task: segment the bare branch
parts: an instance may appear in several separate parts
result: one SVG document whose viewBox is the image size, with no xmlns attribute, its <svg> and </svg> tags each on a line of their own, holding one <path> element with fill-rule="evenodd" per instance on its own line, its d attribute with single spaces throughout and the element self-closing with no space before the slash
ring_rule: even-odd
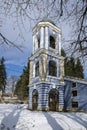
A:
<svg viewBox="0 0 87 130">
<path fill-rule="evenodd" d="M 18 49 L 22 52 L 23 52 L 20 47 L 16 45 L 5 37 L 4 36 L 4 35 L 0 33 L 0 36 L 3 40 L 4 41 L 0 44 L 6 43 L 7 45 L 11 44 L 12 46 L 17 48 Z"/>
</svg>

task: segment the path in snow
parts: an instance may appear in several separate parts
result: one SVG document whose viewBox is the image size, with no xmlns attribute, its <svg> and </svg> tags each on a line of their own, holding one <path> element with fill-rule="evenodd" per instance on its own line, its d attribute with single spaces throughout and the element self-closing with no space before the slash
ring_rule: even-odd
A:
<svg viewBox="0 0 87 130">
<path fill-rule="evenodd" d="M 71 113 L 55 112 L 45 112 L 31 111 L 27 110 L 27 105 L 22 105 L 14 104 L 16 105 L 10 104 L 0 104 L 0 130 L 87 130 L 87 113 L 73 113 L 75 112 Z"/>
</svg>

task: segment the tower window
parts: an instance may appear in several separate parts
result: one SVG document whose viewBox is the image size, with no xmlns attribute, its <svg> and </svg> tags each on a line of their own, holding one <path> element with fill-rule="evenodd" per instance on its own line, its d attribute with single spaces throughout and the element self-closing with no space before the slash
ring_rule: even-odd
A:
<svg viewBox="0 0 87 130">
<path fill-rule="evenodd" d="M 76 82 L 73 82 L 72 85 L 73 88 L 76 87 Z"/>
<path fill-rule="evenodd" d="M 54 49 L 55 49 L 55 38 L 52 36 L 50 36 L 50 47 Z"/>
<path fill-rule="evenodd" d="M 73 101 L 72 104 L 73 109 L 74 108 L 78 108 L 78 102 L 77 101 Z"/>
<path fill-rule="evenodd" d="M 35 76 L 38 76 L 39 74 L 39 61 L 38 61 L 35 66 Z"/>
<path fill-rule="evenodd" d="M 55 61 L 49 61 L 49 75 L 54 76 L 56 77 L 57 75 L 57 66 Z"/>
<path fill-rule="evenodd" d="M 38 37 L 38 48 L 40 48 L 40 39 Z"/>
<path fill-rule="evenodd" d="M 77 90 L 73 90 L 75 91 L 72 91 L 72 95 L 73 97 L 77 96 Z"/>
</svg>

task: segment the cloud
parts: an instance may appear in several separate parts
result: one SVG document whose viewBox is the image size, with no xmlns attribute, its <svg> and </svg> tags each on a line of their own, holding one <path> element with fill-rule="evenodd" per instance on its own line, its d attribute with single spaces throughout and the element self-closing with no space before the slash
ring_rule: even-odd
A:
<svg viewBox="0 0 87 130">
<path fill-rule="evenodd" d="M 28 39 L 23 43 L 22 44 L 23 47 L 21 48 L 23 52 L 22 52 L 16 48 L 11 46 L 7 46 L 5 43 L 3 46 L 0 46 L 0 58 L 3 56 L 5 58 L 5 62 L 7 74 L 7 76 L 15 75 L 19 76 L 23 73 L 22 72 L 23 69 L 25 65 L 26 67 L 28 60 L 28 56 L 29 58 L 32 52 L 32 38 L 29 39 L 31 40 Z"/>
</svg>

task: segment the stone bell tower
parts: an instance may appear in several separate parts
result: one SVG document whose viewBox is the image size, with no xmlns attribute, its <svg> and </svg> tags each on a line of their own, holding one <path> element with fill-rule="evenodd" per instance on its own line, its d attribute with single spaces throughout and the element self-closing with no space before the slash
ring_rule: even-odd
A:
<svg viewBox="0 0 87 130">
<path fill-rule="evenodd" d="M 44 20 L 40 22 L 36 24 L 36 25 L 33 29 L 33 55 L 30 57 L 29 62 L 30 60 L 29 85 L 29 109 L 36 110 L 49 110 L 62 111 L 64 106 L 64 102 L 63 97 L 64 99 L 63 89 L 64 83 L 63 79 L 64 75 L 64 57 L 61 56 L 61 30 L 52 22 L 48 20 Z"/>
</svg>

